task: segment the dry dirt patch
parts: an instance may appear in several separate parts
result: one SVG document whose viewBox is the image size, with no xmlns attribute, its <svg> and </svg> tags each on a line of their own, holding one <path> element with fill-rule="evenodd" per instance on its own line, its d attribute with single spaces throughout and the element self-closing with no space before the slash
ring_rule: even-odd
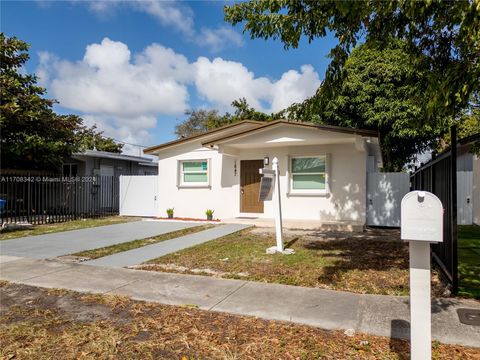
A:
<svg viewBox="0 0 480 360">
<path fill-rule="evenodd" d="M 338 331 L 326 331 L 310 327 L 274 321 L 204 311 L 192 308 L 169 306 L 133 301 L 123 297 L 113 296 L 88 295 L 62 290 L 50 290 L 21 285 L 2 283 L 0 287 L 0 344 L 0 358 L 5 359 L 140 359 L 409 359 L 409 343 L 404 341 L 359 334 L 349 337 Z M 433 343 L 434 359 L 477 359 L 480 355 L 480 350 Z"/>
</svg>

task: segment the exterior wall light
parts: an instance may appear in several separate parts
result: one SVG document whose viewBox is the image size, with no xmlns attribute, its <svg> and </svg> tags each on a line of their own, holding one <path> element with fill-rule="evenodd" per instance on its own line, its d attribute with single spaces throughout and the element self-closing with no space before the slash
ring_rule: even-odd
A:
<svg viewBox="0 0 480 360">
<path fill-rule="evenodd" d="M 269 164 L 269 157 L 267 156 L 265 156 L 263 160 L 264 166 L 270 165 Z"/>
</svg>

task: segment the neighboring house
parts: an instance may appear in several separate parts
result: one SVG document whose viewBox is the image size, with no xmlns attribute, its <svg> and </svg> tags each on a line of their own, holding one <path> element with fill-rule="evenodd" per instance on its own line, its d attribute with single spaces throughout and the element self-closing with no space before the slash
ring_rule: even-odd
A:
<svg viewBox="0 0 480 360">
<path fill-rule="evenodd" d="M 215 210 L 214 217 L 222 219 L 241 217 L 274 218 L 274 201 L 259 201 L 260 170 L 267 161 L 270 169 L 273 157 L 279 158 L 282 211 L 284 219 L 344 222 L 362 226 L 366 224 L 367 196 L 367 172 L 377 171 L 382 162 L 377 132 L 373 131 L 279 120 L 270 122 L 243 121 L 199 135 L 173 141 L 146 149 L 144 153 L 159 156 L 158 193 L 159 197 L 158 216 L 164 216 L 166 208 L 174 207 L 176 217 L 203 218 L 206 208 Z"/>
<path fill-rule="evenodd" d="M 480 226 L 480 155 L 475 155 L 473 159 L 473 173 L 472 196 L 473 201 L 472 222 Z"/>
<path fill-rule="evenodd" d="M 463 139 L 458 140 L 457 147 L 457 220 L 458 224 L 469 225 L 473 223 L 480 224 L 480 161 L 479 156 L 470 152 L 472 144 L 480 140 L 480 133 Z"/>
<path fill-rule="evenodd" d="M 93 150 L 87 150 L 80 153 L 74 153 L 70 158 L 65 160 L 62 167 L 62 176 L 113 176 L 117 177 L 121 175 L 156 175 L 158 172 L 158 164 L 150 158 Z"/>
<path fill-rule="evenodd" d="M 473 223 L 480 224 L 480 161 L 479 156 L 472 153 L 472 145 L 480 141 L 480 133 L 457 141 L 456 173 L 457 189 L 456 204 L 457 202 L 457 224 L 462 225 L 470 225 Z M 432 189 L 438 187 L 438 191 L 443 188 L 448 189 L 450 185 L 445 184 L 445 177 L 442 175 L 434 175 L 441 173 L 441 168 L 437 171 L 429 172 L 417 178 L 420 184 L 425 180 L 429 185 L 425 187 Z M 449 162 L 451 161 L 450 148 L 436 155 L 433 159 L 422 165 L 422 168 L 435 167 L 435 161 L 447 154 Z M 419 188 L 424 188 L 421 184 Z M 450 189 L 447 194 L 451 194 Z M 452 183 L 448 180 L 448 184 Z"/>
</svg>

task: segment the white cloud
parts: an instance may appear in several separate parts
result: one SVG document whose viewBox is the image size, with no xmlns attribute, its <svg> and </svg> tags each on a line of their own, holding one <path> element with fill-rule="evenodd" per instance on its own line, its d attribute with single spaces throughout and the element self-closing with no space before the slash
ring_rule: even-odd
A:
<svg viewBox="0 0 480 360">
<path fill-rule="evenodd" d="M 226 47 L 241 47 L 243 44 L 243 40 L 242 35 L 235 31 L 229 27 L 221 26 L 215 29 L 207 28 L 202 28 L 200 31 L 197 42 L 202 45 L 209 47 L 213 52 L 217 52 L 221 50 Z"/>
<path fill-rule="evenodd" d="M 76 4 L 84 4 L 94 13 L 102 17 L 109 17 L 115 14 L 115 11 L 121 6 L 128 7 L 136 11 L 142 12 L 151 16 L 163 26 L 175 29 L 184 35 L 184 40 L 208 48 L 213 52 L 217 52 L 227 47 L 239 47 L 243 46 L 243 42 L 242 35 L 237 32 L 231 27 L 219 26 L 215 28 L 203 27 L 198 31 L 195 28 L 194 13 L 192 9 L 184 3 L 177 1 L 151 0 L 103 0 L 99 1 L 79 0 L 70 0 Z"/>
<path fill-rule="evenodd" d="M 269 100 L 271 84 L 267 77 L 255 78 L 254 73 L 249 71 L 244 65 L 238 62 L 224 60 L 221 58 L 216 58 L 212 61 L 205 57 L 201 57 L 194 63 L 195 69 L 195 84 L 198 92 L 210 102 L 224 109 L 228 109 L 232 101 L 242 97 L 246 98 L 247 102 L 256 109 L 262 109 L 261 100 Z"/>
<path fill-rule="evenodd" d="M 91 10 L 99 14 L 103 15 L 112 10 L 112 7 L 116 6 L 120 3 L 117 1 L 111 0 L 93 1 L 89 1 L 85 0 L 85 1 L 90 9 Z"/>
<path fill-rule="evenodd" d="M 100 113 L 112 116 L 135 117 L 147 114 L 175 114 L 180 113 L 187 107 L 188 93 L 185 84 L 179 81 L 182 77 L 175 75 L 180 72 L 178 64 L 189 64 L 184 56 L 175 54 L 172 50 L 157 45 L 149 47 L 132 62 L 130 51 L 125 44 L 105 38 L 100 44 L 94 44 L 87 46 L 83 60 L 74 63 L 67 61 L 55 61 L 48 66 L 46 62 L 50 57 L 44 55 L 40 60 L 41 64 L 40 73 L 48 74 L 47 69 L 53 70 L 55 75 L 51 80 L 49 88 L 55 98 L 65 107 L 86 113 Z"/>
<path fill-rule="evenodd" d="M 160 22 L 163 26 L 172 26 L 187 35 L 192 35 L 194 31 L 194 25 L 193 12 L 191 8 L 177 3 L 173 1 L 148 1 L 138 0 L 131 2 L 126 2 L 135 6 L 139 10 L 151 15 Z"/>
<path fill-rule="evenodd" d="M 42 85 L 48 88 L 49 96 L 57 99 L 62 107 L 81 114 L 88 124 L 96 124 L 106 135 L 128 142 L 148 144 L 152 140 L 149 135 L 149 131 L 157 126 L 157 119 L 163 115 L 182 114 L 188 107 L 188 91 L 186 83 L 191 76 L 189 72 L 192 68 L 184 56 L 157 44 L 147 47 L 143 52 L 133 56 L 125 44 L 105 38 L 101 43 L 87 46 L 83 59 L 76 62 L 58 59 L 55 55 L 45 52 L 39 54 L 40 65 L 37 71 Z"/>
<path fill-rule="evenodd" d="M 141 116 L 134 118 L 121 118 L 117 117 L 113 118 L 103 115 L 91 115 L 87 114 L 82 116 L 85 125 L 90 126 L 96 125 L 98 130 L 104 132 L 104 134 L 117 140 L 127 143 L 123 147 L 122 152 L 134 155 L 142 155 L 141 151 L 143 147 L 136 146 L 133 144 L 143 145 L 148 144 L 152 144 L 154 139 L 151 135 L 151 130 L 155 128 L 157 124 L 157 119 L 153 116 Z"/>
<path fill-rule="evenodd" d="M 295 70 L 290 70 L 284 73 L 280 79 L 273 83 L 271 109 L 274 112 L 284 109 L 294 103 L 298 103 L 315 94 L 316 91 L 321 83 L 318 74 L 311 65 L 303 65 L 300 73 Z"/>
<path fill-rule="evenodd" d="M 301 72 L 290 70 L 282 75 L 278 81 L 273 81 L 265 77 L 257 77 L 239 62 L 227 61 L 217 57 L 213 61 L 201 56 L 194 64 L 196 69 L 195 82 L 198 92 L 210 102 L 223 109 L 228 108 L 233 100 L 244 97 L 250 105 L 259 110 L 267 112 L 278 112 L 294 102 L 299 102 L 313 95 L 320 84 L 319 76 L 310 65 L 301 66 Z M 264 107 L 261 103 L 268 103 L 269 107 Z"/>
<path fill-rule="evenodd" d="M 281 110 L 294 102 L 299 102 L 312 95 L 320 84 L 319 76 L 310 65 L 303 65 L 299 71 L 291 70 L 286 72 L 277 80 L 256 76 L 240 62 L 230 61 L 218 57 L 212 60 L 202 56 L 190 63 L 185 56 L 158 44 L 152 44 L 139 53 L 133 55 L 125 43 L 104 38 L 101 43 L 87 46 L 83 59 L 74 62 L 60 59 L 53 54 L 46 52 L 39 53 L 40 66 L 37 70 L 42 86 L 47 87 L 50 96 L 57 99 L 61 107 L 80 114 L 89 125 L 95 124 L 109 136 L 128 142 L 148 144 L 153 140 L 150 136 L 151 130 L 157 127 L 158 119 L 165 115 L 181 115 L 189 106 L 189 89 L 194 88 L 199 96 L 205 100 L 204 106 L 217 108 L 223 111 L 231 111 L 231 102 L 242 97 L 246 98 L 249 104 L 259 110 L 269 112 Z"/>
<path fill-rule="evenodd" d="M 122 6 L 141 12 L 148 14 L 158 21 L 162 25 L 172 27 L 186 35 L 191 36 L 194 32 L 194 15 L 192 9 L 178 1 L 173 0 L 169 1 L 161 0 L 99 0 L 95 1 L 87 0 L 69 0 L 75 4 L 83 4 L 87 6 L 89 10 L 101 17 L 108 17 L 114 15 L 117 9 Z"/>
</svg>

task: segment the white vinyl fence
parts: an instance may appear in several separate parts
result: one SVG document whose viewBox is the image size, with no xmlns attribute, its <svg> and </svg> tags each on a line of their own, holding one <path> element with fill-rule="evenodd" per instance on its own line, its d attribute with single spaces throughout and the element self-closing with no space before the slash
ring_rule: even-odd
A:
<svg viewBox="0 0 480 360">
<path fill-rule="evenodd" d="M 158 216 L 158 175 L 146 176 L 120 176 L 120 187 L 119 196 L 120 194 L 119 211 L 120 215 L 131 216 Z"/>
<path fill-rule="evenodd" d="M 408 173 L 382 173 L 372 172 L 367 174 L 367 225 L 371 226 L 400 227 L 400 204 L 403 197 L 410 189 L 410 177 Z"/>
<path fill-rule="evenodd" d="M 472 195 L 473 187 L 473 171 L 458 171 L 457 174 L 457 223 L 460 225 L 471 225 L 473 222 L 473 193 Z"/>
</svg>

